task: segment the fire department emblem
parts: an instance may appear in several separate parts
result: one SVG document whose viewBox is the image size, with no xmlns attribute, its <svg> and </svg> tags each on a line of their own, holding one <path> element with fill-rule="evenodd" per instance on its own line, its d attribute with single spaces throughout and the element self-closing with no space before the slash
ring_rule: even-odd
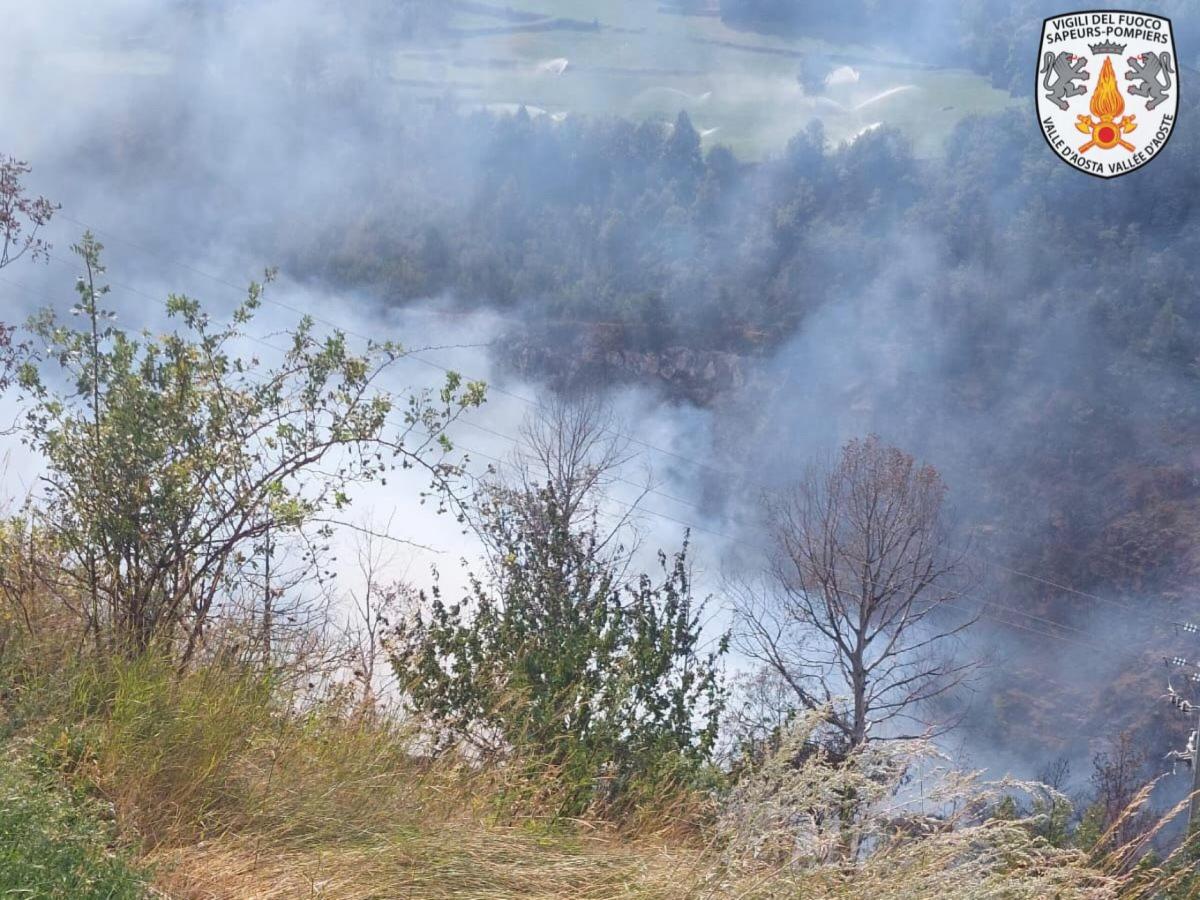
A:
<svg viewBox="0 0 1200 900">
<path fill-rule="evenodd" d="M 1052 150 L 1067 164 L 1103 179 L 1133 172 L 1153 159 L 1164 148 L 1175 126 L 1178 107 L 1179 76 L 1171 21 L 1163 16 L 1113 10 L 1068 13 L 1044 20 L 1037 70 L 1037 111 L 1042 132 Z"/>
</svg>

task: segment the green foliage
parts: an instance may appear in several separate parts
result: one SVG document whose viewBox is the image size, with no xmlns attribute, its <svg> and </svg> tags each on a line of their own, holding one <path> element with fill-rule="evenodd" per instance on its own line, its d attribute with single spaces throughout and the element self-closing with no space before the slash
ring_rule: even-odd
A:
<svg viewBox="0 0 1200 900">
<path fill-rule="evenodd" d="M 1019 816 L 1020 812 L 1015 799 L 1011 796 L 1004 796 L 996 806 L 992 814 L 993 818 L 1003 821 L 1015 821 Z"/>
<path fill-rule="evenodd" d="M 95 641 L 140 652 L 157 637 L 186 638 L 185 659 L 194 650 L 216 602 L 233 595 L 267 544 L 310 529 L 326 534 L 330 513 L 348 504 L 351 485 L 383 479 L 393 467 L 424 466 L 440 488 L 454 475 L 446 427 L 463 411 L 483 402 L 483 386 L 451 373 L 441 391 L 413 395 L 401 410 L 377 382 L 404 351 L 394 343 L 373 343 L 355 353 L 343 332 L 319 335 L 311 318 L 302 318 L 273 368 L 236 353 L 248 338 L 246 328 L 263 302 L 263 286 L 254 283 L 226 324 L 216 326 L 195 299 L 172 295 L 165 307 L 176 328 L 160 336 L 122 331 L 103 307 L 101 246 L 88 233 L 76 250 L 88 273 L 78 282 L 80 329 L 67 324 L 47 309 L 28 324 L 42 349 L 23 364 L 19 380 L 32 404 L 25 423 L 25 441 L 47 459 L 46 497 L 40 513 L 67 555 L 64 575 L 72 582 Z"/>
<path fill-rule="evenodd" d="M 685 548 L 671 558 L 661 553 L 662 580 L 646 575 L 625 579 L 620 563 L 607 552 L 593 524 L 573 528 L 553 487 L 545 487 L 520 502 L 533 501 L 539 515 L 518 514 L 512 503 L 500 502 L 490 509 L 485 525 L 495 564 L 488 580 L 473 576 L 470 597 L 448 605 L 435 593 L 428 613 L 398 628 L 392 660 L 414 708 L 443 730 L 443 737 L 521 754 L 555 770 L 566 790 L 561 812 L 575 815 L 594 803 L 619 804 L 634 788 L 692 771 L 711 754 L 724 696 L 717 665 L 726 643 L 706 655 L 700 646 L 702 605 L 692 601 Z"/>
<path fill-rule="evenodd" d="M 1005 822 L 1021 821 L 1033 836 L 1043 841 L 1046 845 L 1058 849 L 1078 848 L 1087 849 L 1095 843 L 1096 837 L 1087 838 L 1089 819 L 1085 816 L 1082 824 L 1077 825 L 1074 808 L 1069 800 L 1055 790 L 1032 791 L 1026 802 L 1014 794 L 1006 794 L 990 809 L 988 819 Z M 1090 844 L 1083 846 L 1081 840 L 1090 840 Z"/>
<path fill-rule="evenodd" d="M 22 771 L 11 759 L 0 757 L 0 897 L 60 898 L 64 900 L 129 900 L 146 896 L 143 877 L 108 847 L 113 831 L 102 819 L 98 805 L 73 797 L 45 780 Z"/>
<path fill-rule="evenodd" d="M 1169 889 L 1159 891 L 1157 896 L 1163 900 L 1192 900 L 1200 895 L 1200 834 L 1192 827 L 1185 841 L 1162 865 L 1165 877 L 1160 878 L 1160 883 L 1168 883 Z M 1136 879 L 1144 877 L 1144 866 L 1140 864 L 1133 874 Z M 1148 857 L 1158 855 L 1151 853 Z"/>
<path fill-rule="evenodd" d="M 32 261 L 46 256 L 51 246 L 37 235 L 48 223 L 58 207 L 43 197 L 30 197 L 22 184 L 22 177 L 32 171 L 27 163 L 8 156 L 0 155 L 0 270 L 27 255 Z M 13 343 L 14 326 L 0 321 L 0 394 L 10 387 L 19 359 L 21 348 Z"/>
<path fill-rule="evenodd" d="M 1069 801 L 1061 797 L 1044 798 L 1040 797 L 1033 800 L 1030 816 L 1035 823 L 1035 832 L 1052 846 L 1058 848 L 1064 848 L 1070 846 L 1072 838 L 1072 822 L 1074 811 Z"/>
<path fill-rule="evenodd" d="M 1103 805 L 1098 803 L 1092 803 L 1085 809 L 1073 836 L 1073 842 L 1077 847 L 1090 852 L 1098 846 L 1107 829 Z"/>
</svg>

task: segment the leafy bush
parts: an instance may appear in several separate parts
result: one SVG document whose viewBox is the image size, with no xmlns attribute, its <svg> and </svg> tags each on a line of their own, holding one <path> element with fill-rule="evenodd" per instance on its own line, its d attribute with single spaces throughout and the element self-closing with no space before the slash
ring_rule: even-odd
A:
<svg viewBox="0 0 1200 900">
<path fill-rule="evenodd" d="M 483 402 L 483 386 L 448 373 L 441 391 L 414 394 L 396 420 L 395 397 L 380 387 L 379 379 L 404 353 L 396 343 L 371 343 L 360 353 L 353 352 L 344 333 L 318 334 L 308 316 L 291 332 L 274 368 L 236 354 L 262 298 L 262 286 L 254 283 L 226 325 L 214 325 L 196 300 L 172 295 L 165 308 L 176 329 L 160 336 L 121 330 L 103 307 L 101 247 L 88 233 L 75 249 L 87 271 L 77 286 L 82 327 L 70 327 L 46 309 L 29 326 L 40 347 L 21 367 L 20 382 L 30 402 L 24 433 L 27 444 L 46 459 L 45 500 L 38 508 L 39 518 L 64 551 L 59 578 L 65 598 L 78 609 L 97 645 L 137 654 L 158 640 L 182 642 L 185 663 L 196 650 L 215 610 L 236 595 L 278 541 L 290 535 L 311 554 L 313 532 L 328 530 L 331 513 L 348 505 L 350 486 L 385 478 L 391 468 L 423 466 L 440 488 L 452 473 L 446 427 L 463 411 Z M 262 640 L 270 656 L 271 609 L 264 601 Z M 309 543 L 297 537 L 307 527 Z"/>
<path fill-rule="evenodd" d="M 485 526 L 495 565 L 488 581 L 474 577 L 469 599 L 448 606 L 435 594 L 427 617 L 419 614 L 398 629 L 393 662 L 414 708 L 429 718 L 452 742 L 466 741 L 487 752 L 512 753 L 531 759 L 538 772 L 554 771 L 562 789 L 559 813 L 576 816 L 594 803 L 619 806 L 638 790 L 668 781 L 705 761 L 713 749 L 723 698 L 717 663 L 725 643 L 709 654 L 701 652 L 702 605 L 692 599 L 685 547 L 671 559 L 661 553 L 662 579 L 656 582 L 648 573 L 626 579 L 620 564 L 609 556 L 594 524 L 577 529 L 554 487 L 547 487 L 500 502 L 489 510 Z"/>
</svg>

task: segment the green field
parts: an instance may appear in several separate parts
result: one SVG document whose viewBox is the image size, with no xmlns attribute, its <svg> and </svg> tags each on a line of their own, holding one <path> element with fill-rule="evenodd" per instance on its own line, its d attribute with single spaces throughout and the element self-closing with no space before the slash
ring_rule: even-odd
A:
<svg viewBox="0 0 1200 900">
<path fill-rule="evenodd" d="M 1015 103 L 1006 93 L 992 89 L 985 79 L 964 70 L 940 69 L 869 46 L 832 46 L 815 40 L 774 38 L 730 30 L 715 16 L 685 16 L 631 0 L 506 0 L 491 11 L 483 4 L 454 4 L 454 36 L 441 46 L 399 52 L 394 71 L 402 89 L 440 97 L 449 92 L 467 104 L 504 111 L 525 104 L 536 114 L 612 114 L 640 119 L 672 117 L 685 108 L 708 143 L 721 142 L 752 159 L 777 150 L 814 118 L 821 119 L 832 142 L 844 141 L 877 124 L 895 125 L 910 135 L 920 155 L 936 154 L 948 130 L 965 114 L 997 112 Z M 814 54 L 841 71 L 842 83 L 830 85 L 821 97 L 807 96 L 796 78 L 803 58 Z M 598 31 L 582 27 L 599 22 Z"/>
<path fill-rule="evenodd" d="M 401 46 L 370 68 L 351 44 L 341 56 L 314 57 L 312 67 L 316 77 L 343 67 L 373 79 L 389 79 L 397 95 L 427 101 L 452 99 L 462 108 L 514 111 L 524 104 L 533 115 L 614 115 L 640 120 L 670 120 L 686 109 L 707 145 L 722 143 L 751 160 L 778 151 L 814 118 L 823 121 L 830 142 L 841 143 L 881 123 L 898 127 L 911 137 L 919 156 L 937 155 L 947 132 L 965 115 L 1016 108 L 1016 100 L 970 71 L 937 67 L 873 46 L 772 37 L 728 29 L 716 15 L 681 15 L 644 0 L 445 0 L 450 8 L 450 34 L 419 44 Z M 168 50 L 153 37 L 131 37 L 114 46 L 88 41 L 58 49 L 41 62 L 84 81 L 87 91 L 98 91 L 104 77 L 148 79 L 191 64 L 187 49 Z M 819 71 L 839 69 L 840 79 L 815 97 L 806 94 L 797 77 L 806 60 Z"/>
</svg>

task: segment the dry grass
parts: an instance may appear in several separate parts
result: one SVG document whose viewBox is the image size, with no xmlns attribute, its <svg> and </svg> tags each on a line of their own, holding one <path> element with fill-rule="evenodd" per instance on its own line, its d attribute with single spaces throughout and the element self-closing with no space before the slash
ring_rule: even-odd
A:
<svg viewBox="0 0 1200 900">
<path fill-rule="evenodd" d="M 223 769 L 239 788 L 219 804 L 197 802 L 209 791 L 165 789 L 169 808 L 194 803 L 189 821 L 208 815 L 206 827 L 176 832 L 146 853 L 164 893 L 177 898 L 541 898 L 545 900 L 710 897 L 905 900 L 920 898 L 1111 900 L 1163 897 L 1174 882 L 1178 898 L 1187 870 L 1152 869 L 1135 879 L 1124 872 L 1136 847 L 1100 848 L 1093 853 L 1055 847 L 1035 835 L 1032 820 L 994 818 L 987 813 L 1000 798 L 1015 791 L 1039 791 L 1036 785 L 982 783 L 971 775 L 926 767 L 924 796 L 904 800 L 900 782 L 915 760 L 938 761 L 932 748 L 920 745 L 882 747 L 836 770 L 814 756 L 799 766 L 782 764 L 788 749 L 730 798 L 717 827 L 680 834 L 677 826 L 658 834 L 578 821 L 550 829 L 534 815 L 515 825 L 496 825 L 494 796 L 515 792 L 505 773 L 419 760 L 406 752 L 407 735 L 384 723 L 354 722 L 328 709 L 319 714 L 273 722 L 269 743 L 246 742 L 240 764 Z M 832 811 L 847 787 L 858 793 L 863 809 L 847 830 Z M 856 864 L 847 864 L 843 847 L 856 846 Z"/>
<path fill-rule="evenodd" d="M 634 820 L 555 821 L 556 798 L 533 764 L 486 769 L 414 755 L 412 735 L 386 716 L 369 715 L 337 689 L 298 702 L 273 682 L 241 667 L 210 663 L 180 676 L 164 658 L 90 659 L 60 618 L 28 608 L 28 614 L 0 616 L 0 710 L 13 746 L 68 785 L 111 803 L 128 844 L 153 871 L 162 896 L 189 898 L 543 898 L 549 900 L 724 897 L 900 900 L 1139 899 L 1192 897 L 1191 869 L 1175 859 L 1128 874 L 1139 846 L 1111 847 L 1104 839 L 1093 853 L 1053 847 L 1037 836 L 1036 821 L 991 817 L 986 811 L 1008 792 L 1040 790 L 1028 785 L 983 783 L 969 775 L 941 769 L 933 748 L 919 744 L 876 748 L 839 767 L 810 754 L 799 766 L 792 745 L 724 799 L 715 821 L 704 798 L 669 788 L 646 796 Z M 918 798 L 902 782 L 913 765 L 921 765 L 926 788 Z M 861 801 L 851 821 L 837 813 L 848 789 Z M 811 719 L 792 735 L 802 745 Z"/>
<path fill-rule="evenodd" d="M 150 860 L 158 866 L 161 888 L 178 898 L 282 898 L 315 897 L 361 900 L 368 898 L 578 898 L 582 900 L 606 900 L 618 898 L 682 898 L 694 896 L 705 860 L 700 853 L 635 845 L 618 845 L 592 839 L 537 838 L 519 830 L 432 822 L 421 832 L 395 834 L 353 846 L 328 846 L 234 836 L 154 854 Z"/>
<path fill-rule="evenodd" d="M 1044 785 L 1014 781 L 985 782 L 976 774 L 955 770 L 933 745 L 920 741 L 872 743 L 834 767 L 819 753 L 804 753 L 822 717 L 815 713 L 802 718 L 778 752 L 729 796 L 720 822 L 726 883 L 737 896 L 839 898 L 869 897 L 875 900 L 966 897 L 981 900 L 1133 900 L 1193 896 L 1184 885 L 1193 876 L 1180 857 L 1135 869 L 1138 856 L 1156 832 L 1185 810 L 1186 802 L 1165 814 L 1154 831 L 1128 844 L 1113 847 L 1111 839 L 1122 827 L 1119 820 L 1091 851 L 1054 845 L 1039 835 L 1040 816 L 1015 817 L 996 814 L 1006 797 L 1024 796 L 1042 800 L 1044 809 L 1066 798 Z M 1136 815 L 1149 799 L 1151 784 L 1136 797 L 1122 818 Z M 920 791 L 914 789 L 912 774 L 920 772 Z"/>
<path fill-rule="evenodd" d="M 709 860 L 702 851 L 678 839 L 684 808 L 664 805 L 663 816 L 622 830 L 600 822 L 549 822 L 529 802 L 535 796 L 553 810 L 557 798 L 530 783 L 538 779 L 530 767 L 481 770 L 458 762 L 429 760 L 412 754 L 411 734 L 387 719 L 361 716 L 335 693 L 299 712 L 254 674 L 211 666 L 178 676 L 164 660 L 147 657 L 136 661 L 74 659 L 40 641 L 25 648 L 52 666 L 0 663 L 0 688 L 17 707 L 18 741 L 45 768 L 111 803 L 122 827 L 156 875 L 156 887 L 167 896 L 183 898 L 414 897 L 674 898 L 692 896 Z M 521 798 L 520 813 L 496 802 L 500 796 Z M 656 831 L 673 833 L 673 838 L 649 837 Z"/>
</svg>

